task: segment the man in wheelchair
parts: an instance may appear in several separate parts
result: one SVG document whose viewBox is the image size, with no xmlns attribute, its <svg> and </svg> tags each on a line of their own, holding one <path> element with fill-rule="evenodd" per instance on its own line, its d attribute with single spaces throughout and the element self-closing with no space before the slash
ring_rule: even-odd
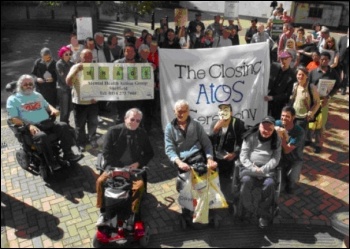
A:
<svg viewBox="0 0 350 249">
<path fill-rule="evenodd" d="M 113 168 L 129 168 L 130 170 L 143 168 L 153 158 L 154 154 L 152 146 L 145 130 L 139 127 L 143 114 L 138 108 L 132 108 L 126 112 L 123 123 L 110 127 L 105 137 L 103 148 L 104 165 L 103 166 L 104 171 L 97 180 L 96 184 L 97 198 L 97 206 L 100 210 L 101 214 L 96 224 L 98 226 L 103 226 L 106 220 L 110 219 L 112 217 L 105 217 L 105 209 L 103 200 L 104 194 L 104 184 L 108 178 L 112 177 Z M 138 213 L 138 209 L 141 198 L 145 188 L 145 176 L 143 179 L 133 180 L 132 187 L 132 202 L 131 211 L 134 213 Z"/>
<path fill-rule="evenodd" d="M 55 134 L 61 142 L 60 145 L 64 154 L 64 159 L 74 163 L 82 158 L 81 153 L 73 152 L 72 148 L 77 148 L 75 139 L 66 123 L 54 121 L 50 119 L 50 115 L 55 116 L 59 115 L 59 111 L 52 106 L 44 99 L 42 95 L 34 90 L 34 80 L 32 76 L 26 74 L 21 76 L 17 82 L 16 92 L 7 99 L 7 108 L 9 120 L 9 123 L 19 127 L 24 127 L 24 131 L 31 137 L 34 144 L 38 151 L 42 152 L 46 161 L 52 170 L 56 170 L 60 168 L 60 165 L 54 159 L 51 143 L 48 134 Z"/>
<path fill-rule="evenodd" d="M 273 214 L 271 212 L 271 208 L 274 204 L 275 201 L 276 168 L 280 160 L 281 154 L 281 140 L 276 131 L 275 130 L 275 121 L 273 117 L 268 116 L 263 119 L 261 123 L 253 127 L 243 135 L 243 142 L 240 155 L 240 162 L 239 177 L 241 182 L 240 195 L 240 204 L 243 209 L 251 213 L 256 212 L 259 217 L 259 226 L 262 228 L 267 227 L 273 218 Z M 254 199 L 253 190 L 256 188 L 261 189 L 260 201 L 258 205 L 258 209 L 254 211 Z"/>
</svg>

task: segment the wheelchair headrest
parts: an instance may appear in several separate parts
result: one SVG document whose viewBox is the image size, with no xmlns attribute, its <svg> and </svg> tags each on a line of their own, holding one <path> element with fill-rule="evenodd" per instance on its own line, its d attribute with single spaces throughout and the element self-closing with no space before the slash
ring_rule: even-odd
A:
<svg viewBox="0 0 350 249">
<path fill-rule="evenodd" d="M 14 81 L 7 83 L 5 88 L 6 92 L 13 93 L 17 92 L 16 91 L 17 81 Z"/>
</svg>

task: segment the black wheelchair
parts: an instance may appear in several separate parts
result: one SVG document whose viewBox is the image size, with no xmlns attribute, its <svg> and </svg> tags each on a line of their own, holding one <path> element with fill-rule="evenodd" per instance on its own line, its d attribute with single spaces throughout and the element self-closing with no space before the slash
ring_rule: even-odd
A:
<svg viewBox="0 0 350 249">
<path fill-rule="evenodd" d="M 242 221 L 246 218 L 247 210 L 245 210 L 240 197 L 241 193 L 241 182 L 239 173 L 241 165 L 240 160 L 236 160 L 232 181 L 233 203 L 229 203 L 229 208 L 231 213 L 236 217 Z M 269 224 L 273 224 L 273 218 L 277 216 L 279 212 L 278 200 L 281 192 L 282 178 L 282 171 L 280 166 L 276 167 L 274 172 L 275 174 L 274 178 L 275 184 L 275 189 L 273 198 L 273 202 L 269 209 L 269 217 L 272 217 L 269 220 Z M 250 215 L 259 216 L 259 209 L 257 209 L 255 213 Z M 259 207 L 260 202 L 257 206 Z"/>
<path fill-rule="evenodd" d="M 16 125 L 9 120 L 7 120 L 8 125 L 13 132 L 18 141 L 21 145 L 21 149 L 16 152 L 16 157 L 17 161 L 22 168 L 26 170 L 30 171 L 42 177 L 44 181 L 47 181 L 51 173 L 51 176 L 54 172 L 52 168 L 52 162 L 56 162 L 62 167 L 67 167 L 71 166 L 71 162 L 63 159 L 60 143 L 56 134 L 48 134 L 48 139 L 51 145 L 53 154 L 53 158 L 48 158 L 48 154 L 42 151 L 41 147 L 35 144 L 29 131 L 27 126 L 24 125 L 20 126 Z"/>
<path fill-rule="evenodd" d="M 21 122 L 17 123 L 12 121 L 14 119 L 8 119 L 7 123 L 9 127 L 13 132 L 21 146 L 20 150 L 16 151 L 16 157 L 17 161 L 22 168 L 33 173 L 42 177 L 44 181 L 48 180 L 50 175 L 53 175 L 54 171 L 52 167 L 54 162 L 61 167 L 67 167 L 71 166 L 72 162 L 63 159 L 63 154 L 60 142 L 57 135 L 53 133 L 47 134 L 49 142 L 51 146 L 53 159 L 46 153 L 42 149 L 39 145 L 34 143 L 32 136 L 29 131 L 28 127 Z M 16 87 L 17 81 L 14 81 L 7 84 L 5 88 L 7 92 L 14 94 L 16 91 Z M 56 117 L 50 116 L 50 120 L 54 121 Z M 72 130 L 72 136 L 75 136 L 73 128 Z M 76 147 L 77 152 L 79 151 L 78 147 Z"/>
</svg>

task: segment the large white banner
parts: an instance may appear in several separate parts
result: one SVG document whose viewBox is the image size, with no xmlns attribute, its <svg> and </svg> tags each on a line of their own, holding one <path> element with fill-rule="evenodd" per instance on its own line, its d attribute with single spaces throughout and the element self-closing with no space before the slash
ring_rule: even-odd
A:
<svg viewBox="0 0 350 249">
<path fill-rule="evenodd" d="M 96 100 L 113 101 L 153 99 L 154 97 L 154 78 L 153 69 L 150 63 L 83 63 L 83 73 L 81 74 L 79 92 L 80 90 L 80 99 L 85 100 L 95 99 Z"/>
<path fill-rule="evenodd" d="M 174 113 L 173 108 L 176 101 L 180 99 L 184 99 L 188 101 L 190 105 L 190 115 L 201 123 L 208 133 L 210 125 L 213 121 L 218 119 L 218 105 L 221 103 L 230 103 L 233 108 L 233 112 L 234 116 L 243 119 L 247 125 L 254 125 L 262 120 L 263 117 L 267 115 L 267 103 L 262 99 L 268 93 L 268 84 L 270 68 L 269 48 L 267 43 L 257 43 L 229 47 L 202 49 L 160 49 L 160 88 L 162 125 L 164 130 L 167 123 L 174 119 Z"/>
</svg>

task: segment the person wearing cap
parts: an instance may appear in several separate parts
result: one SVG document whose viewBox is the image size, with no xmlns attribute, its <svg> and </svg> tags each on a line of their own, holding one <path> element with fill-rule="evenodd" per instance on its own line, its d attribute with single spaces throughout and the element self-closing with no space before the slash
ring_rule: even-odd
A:
<svg viewBox="0 0 350 249">
<path fill-rule="evenodd" d="M 234 164 L 235 161 L 239 156 L 243 140 L 242 139 L 242 134 L 246 131 L 244 122 L 238 118 L 233 116 L 232 108 L 231 104 L 227 102 L 219 105 L 219 113 L 218 111 L 219 120 L 216 120 L 211 124 L 210 129 L 209 136 L 214 148 L 214 159 L 218 164 L 220 184 L 222 190 L 225 197 L 228 202 L 232 201 L 233 193 L 230 192 L 231 188 L 231 178 L 233 174 Z"/>
<path fill-rule="evenodd" d="M 300 178 L 301 169 L 303 164 L 303 154 L 305 134 L 304 129 L 300 126 L 295 123 L 296 112 L 294 108 L 290 106 L 285 106 L 282 110 L 281 116 L 280 120 L 277 120 L 275 124 L 275 128 L 278 134 L 281 139 L 282 153 L 280 163 L 282 170 L 282 174 L 283 180 L 281 181 L 285 183 L 285 191 L 289 194 L 293 194 L 297 186 L 297 184 Z"/>
<path fill-rule="evenodd" d="M 263 120 L 243 134 L 243 141 L 239 158 L 238 165 L 240 170 L 239 175 L 241 183 L 240 196 L 240 200 L 243 207 L 247 212 L 252 214 L 257 210 L 253 207 L 257 206 L 259 218 L 259 226 L 263 228 L 267 227 L 272 222 L 273 214 L 269 211 L 274 202 L 276 174 L 275 170 L 279 163 L 281 156 L 281 140 L 275 129 L 275 119 L 270 116 L 266 116 Z M 261 198 L 258 205 L 254 199 L 253 191 L 256 187 L 261 189 Z"/>
<path fill-rule="evenodd" d="M 35 78 L 35 88 L 37 92 L 41 93 L 48 103 L 54 107 L 56 107 L 57 103 L 57 93 L 56 84 L 57 80 L 56 67 L 56 60 L 53 59 L 52 54 L 50 49 L 46 47 L 42 48 L 40 53 L 41 57 L 35 61 L 31 73 Z"/>
<path fill-rule="evenodd" d="M 203 36 L 204 34 L 205 26 L 203 22 L 201 20 L 201 16 L 202 16 L 200 12 L 197 12 L 195 15 L 195 20 L 190 21 L 187 30 L 187 34 L 189 35 L 190 39 L 190 48 L 193 48 L 193 46 L 195 43 L 197 36 L 196 38 L 196 33 L 198 33 L 198 29 L 197 26 L 200 26 L 200 36 Z"/>
<path fill-rule="evenodd" d="M 251 26 L 247 30 L 245 36 L 245 40 L 247 44 L 251 43 L 252 36 L 256 33 L 258 32 L 257 27 L 257 22 L 258 22 L 257 18 L 253 18 L 251 21 Z"/>
<path fill-rule="evenodd" d="M 331 56 L 328 52 L 322 52 L 320 55 L 320 63 L 319 67 L 311 71 L 309 75 L 309 82 L 317 86 L 318 86 L 320 79 L 331 80 L 335 80 L 335 84 L 329 93 L 325 96 L 320 97 L 321 101 L 322 113 L 322 125 L 321 129 L 316 129 L 314 132 L 315 140 L 314 153 L 320 153 L 322 148 L 323 140 L 323 134 L 328 118 L 329 104 L 329 100 L 336 94 L 339 89 L 341 85 L 339 75 L 335 68 L 332 68 L 328 65 L 330 60 Z M 312 135 L 310 129 L 307 134 L 307 144 L 311 144 L 311 139 Z"/>
<path fill-rule="evenodd" d="M 290 67 L 292 59 L 292 55 L 287 51 L 283 51 L 279 56 L 280 62 L 275 62 L 271 64 L 269 83 L 268 90 L 268 95 L 264 97 L 264 100 L 268 102 L 268 113 L 276 119 L 278 119 L 280 116 L 282 108 L 288 103 L 290 96 L 292 92 L 294 82 L 296 82 L 296 75 L 294 71 Z"/>
</svg>

